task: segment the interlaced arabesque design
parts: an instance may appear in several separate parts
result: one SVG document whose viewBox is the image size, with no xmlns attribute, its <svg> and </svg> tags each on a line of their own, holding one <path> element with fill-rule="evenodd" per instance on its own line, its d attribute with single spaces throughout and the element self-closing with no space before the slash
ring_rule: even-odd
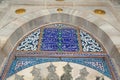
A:
<svg viewBox="0 0 120 80">
<path fill-rule="evenodd" d="M 99 72 L 108 77 L 111 78 L 113 77 L 111 72 L 111 68 L 107 65 L 109 64 L 110 65 L 107 60 L 110 57 L 104 52 L 106 52 L 102 45 L 100 44 L 98 40 L 97 40 L 87 32 L 79 27 L 80 28 L 71 25 L 59 23 L 54 23 L 56 24 L 50 24 L 40 28 L 32 32 L 21 40 L 16 47 L 15 51 L 14 51 L 16 55 L 14 56 L 17 58 L 13 59 L 13 60 L 11 65 L 7 74 L 7 78 L 8 77 L 26 68 L 39 64 L 49 62 L 59 62 L 61 61 L 70 63 L 75 63 L 83 65 L 91 68 L 98 71 Z M 69 74 L 64 73 L 60 78 L 64 80 L 64 76 Z M 36 69 L 35 66 L 31 72 L 35 77 L 34 72 Z M 86 70 L 86 68 L 82 69 L 85 71 L 86 77 L 89 73 Z M 50 76 L 52 74 L 50 73 L 57 75 L 56 73 L 49 71 Z M 83 72 L 79 73 L 84 76 L 83 79 L 85 79 L 84 73 Z M 36 80 L 37 78 L 41 78 L 40 76 L 33 78 Z M 75 80 L 78 80 L 82 77 L 80 76 Z M 16 76 L 21 77 L 20 76 L 16 74 Z M 16 77 L 14 78 L 18 79 Z M 22 76 L 21 78 L 23 78 Z"/>
<path fill-rule="evenodd" d="M 28 36 L 21 42 L 17 48 L 17 50 L 37 50 L 38 46 L 38 44 L 40 33 L 40 29 L 36 30 L 36 31 L 32 33 Z"/>
<path fill-rule="evenodd" d="M 69 27 L 66 25 L 61 24 L 60 26 L 60 24 L 58 25 L 51 25 L 55 27 L 53 29 L 53 27 L 51 28 L 44 28 L 42 32 L 41 33 L 42 34 L 41 45 L 38 45 L 38 42 L 40 37 L 39 37 L 40 35 L 40 29 L 39 29 L 32 33 L 28 36 L 21 42 L 17 48 L 17 50 L 24 50 L 28 51 L 33 50 L 37 50 L 38 46 L 40 46 L 40 50 L 43 51 L 78 51 L 80 50 L 80 46 L 82 46 L 83 53 L 84 52 L 102 52 L 103 50 L 99 43 L 86 32 L 83 30 L 72 28 L 69 25 Z M 80 39 L 78 39 L 79 37 L 80 35 Z M 54 26 L 58 26 L 56 27 Z M 79 41 L 80 40 L 82 41 Z"/>
<path fill-rule="evenodd" d="M 80 30 L 80 33 L 82 45 L 83 51 L 87 52 L 85 51 L 90 52 L 102 52 L 103 50 L 100 46 L 96 41 L 96 40 L 92 38 L 89 34 L 84 31 Z"/>
</svg>

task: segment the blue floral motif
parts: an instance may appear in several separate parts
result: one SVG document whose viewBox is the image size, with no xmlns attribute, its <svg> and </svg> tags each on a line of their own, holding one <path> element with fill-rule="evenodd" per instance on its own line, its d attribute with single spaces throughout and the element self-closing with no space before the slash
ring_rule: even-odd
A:
<svg viewBox="0 0 120 80">
<path fill-rule="evenodd" d="M 18 47 L 17 45 L 17 50 L 27 50 L 25 51 L 33 50 L 37 50 L 38 46 L 39 37 L 40 33 L 40 29 L 37 30 L 26 37 L 19 45 Z"/>
<path fill-rule="evenodd" d="M 103 50 L 99 44 L 100 43 L 97 43 L 95 39 L 92 38 L 89 34 L 82 30 L 80 30 L 80 34 L 82 45 L 83 51 L 86 52 L 102 52 Z"/>
<path fill-rule="evenodd" d="M 75 29 L 71 28 L 45 28 L 43 34 L 42 43 L 41 50 L 44 51 L 79 51 L 79 49 L 77 37 L 76 31 L 77 32 Z"/>
<path fill-rule="evenodd" d="M 8 77 L 16 73 L 17 72 L 29 67 L 34 66 L 34 65 L 48 62 L 60 62 L 61 61 L 66 62 L 70 62 L 80 64 L 94 69 L 111 78 L 111 75 L 109 69 L 105 60 L 106 59 L 100 58 L 60 58 L 62 59 L 58 58 L 37 58 L 33 57 L 35 58 L 29 57 L 25 58 L 16 58 L 13 62 L 9 70 L 7 77 Z"/>
</svg>

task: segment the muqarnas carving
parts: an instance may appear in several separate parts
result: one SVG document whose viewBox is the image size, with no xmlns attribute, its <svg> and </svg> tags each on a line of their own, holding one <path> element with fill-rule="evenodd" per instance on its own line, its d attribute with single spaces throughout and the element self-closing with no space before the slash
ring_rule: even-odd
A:
<svg viewBox="0 0 120 80">
<path fill-rule="evenodd" d="M 61 76 L 61 80 L 73 80 L 73 78 L 71 74 L 69 73 L 71 72 L 73 68 L 68 64 L 70 63 L 67 63 L 63 68 L 65 73 Z"/>
<path fill-rule="evenodd" d="M 15 79 L 13 80 L 24 80 L 23 76 L 24 77 L 23 75 L 21 76 L 17 74 L 15 74 Z"/>
<path fill-rule="evenodd" d="M 52 63 L 47 67 L 49 73 L 46 79 L 47 80 L 59 80 L 59 76 L 55 73 L 56 69 L 56 65 L 55 67 Z"/>
<path fill-rule="evenodd" d="M 34 77 L 33 80 L 42 80 L 40 73 L 41 75 L 40 70 L 41 69 L 39 69 L 34 66 L 32 71 L 31 72 Z"/>
<path fill-rule="evenodd" d="M 80 76 L 74 80 L 87 80 L 86 77 L 87 77 L 89 73 L 86 68 L 84 68 L 80 70 Z"/>
<path fill-rule="evenodd" d="M 104 76 L 96 76 L 96 80 L 104 80 Z"/>
</svg>

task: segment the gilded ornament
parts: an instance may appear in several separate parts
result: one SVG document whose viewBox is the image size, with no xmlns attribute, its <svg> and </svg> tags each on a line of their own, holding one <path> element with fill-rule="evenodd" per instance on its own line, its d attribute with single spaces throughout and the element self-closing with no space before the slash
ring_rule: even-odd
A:
<svg viewBox="0 0 120 80">
<path fill-rule="evenodd" d="M 94 13 L 98 14 L 103 15 L 106 13 L 104 10 L 100 9 L 96 9 L 95 8 Z"/>
<path fill-rule="evenodd" d="M 58 8 L 57 10 L 59 13 L 64 11 L 63 10 L 62 8 Z"/>
<path fill-rule="evenodd" d="M 58 1 L 65 1 L 63 0 L 55 0 Z"/>
<path fill-rule="evenodd" d="M 20 8 L 22 9 L 18 9 L 14 12 L 17 14 L 24 14 L 26 11 L 26 9 Z"/>
</svg>

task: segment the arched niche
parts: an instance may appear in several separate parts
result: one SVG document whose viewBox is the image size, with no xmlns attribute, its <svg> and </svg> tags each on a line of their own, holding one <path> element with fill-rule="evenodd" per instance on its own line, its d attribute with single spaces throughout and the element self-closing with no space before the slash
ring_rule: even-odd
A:
<svg viewBox="0 0 120 80">
<path fill-rule="evenodd" d="M 28 34 L 19 40 L 19 41 L 11 54 L 8 62 L 6 66 L 3 74 L 2 79 L 9 79 L 9 77 L 15 74 L 15 79 L 20 77 L 17 73 L 22 70 L 28 68 L 37 64 L 45 63 L 50 62 L 54 62 L 54 61 L 59 64 L 59 62 L 68 62 L 68 64 L 71 62 L 79 64 L 84 65 L 84 67 L 88 67 L 93 69 L 101 73 L 105 76 L 111 80 L 112 79 L 117 79 L 115 76 L 116 74 L 114 70 L 114 67 L 111 67 L 112 62 L 111 61 L 109 56 L 101 43 L 93 36 L 88 32 L 83 29 L 79 26 L 74 26 L 69 24 L 61 23 L 51 23 L 53 24 L 48 24 L 40 27 L 32 31 Z M 66 75 L 70 74 L 71 71 L 69 72 L 69 68 L 72 69 L 70 66 L 71 65 L 65 65 L 67 66 L 64 71 L 68 71 L 68 72 L 65 72 L 65 76 Z M 87 77 L 87 73 L 90 73 L 86 71 L 80 75 L 85 74 L 84 78 Z M 50 64 L 50 69 L 55 71 L 53 65 L 51 69 L 51 65 Z M 34 76 L 39 75 L 36 73 L 35 75 L 33 74 Z M 97 77 L 93 75 L 94 79 Z M 102 76 L 99 74 L 98 74 L 97 76 Z M 50 75 L 52 74 L 50 70 Z M 72 79 L 72 74 L 71 77 Z"/>
<path fill-rule="evenodd" d="M 34 17 L 32 17 L 32 16 L 37 13 L 31 13 L 28 15 L 23 18 L 17 20 L 12 22 L 12 23 L 8 25 L 11 26 L 15 23 L 13 22 L 18 22 L 22 20 L 23 22 L 24 20 L 26 21 L 22 23 L 22 25 L 17 24 L 17 27 L 7 39 L 3 48 L 2 49 L 2 50 L 4 54 L 4 56 L 8 57 L 8 53 L 13 51 L 14 48 L 16 43 L 18 42 L 21 37 L 24 37 L 24 35 L 30 32 L 34 29 L 39 27 L 40 25 L 44 25 L 50 23 L 61 22 L 71 24 L 76 26 L 80 26 L 84 29 L 88 31 L 97 38 L 106 49 L 108 53 L 109 53 L 112 58 L 112 60 L 113 58 L 118 65 L 119 63 L 119 56 L 118 52 L 119 53 L 109 36 L 102 30 L 97 26 L 93 23 L 79 16 L 78 14 L 74 15 L 71 13 L 66 12 L 60 13 L 56 13 L 55 11 L 48 13 L 50 12 L 46 11 L 47 13 L 45 15 L 41 16 L 40 17 L 41 13 L 38 17 L 38 15 Z M 29 17 L 28 19 L 26 18 L 25 17 Z M 42 13 L 43 15 L 44 10 Z M 15 24 L 14 26 L 16 26 Z"/>
</svg>

